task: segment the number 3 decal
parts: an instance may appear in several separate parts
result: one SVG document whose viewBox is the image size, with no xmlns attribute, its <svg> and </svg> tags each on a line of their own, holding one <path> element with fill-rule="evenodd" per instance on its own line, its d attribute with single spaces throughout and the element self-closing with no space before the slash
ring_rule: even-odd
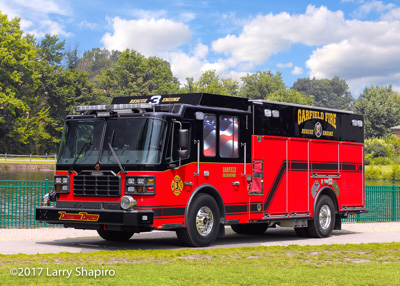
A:
<svg viewBox="0 0 400 286">
<path fill-rule="evenodd" d="M 160 95 L 155 95 L 151 97 L 150 100 L 151 103 L 158 104 L 160 103 L 160 100 L 162 96 Z"/>
</svg>

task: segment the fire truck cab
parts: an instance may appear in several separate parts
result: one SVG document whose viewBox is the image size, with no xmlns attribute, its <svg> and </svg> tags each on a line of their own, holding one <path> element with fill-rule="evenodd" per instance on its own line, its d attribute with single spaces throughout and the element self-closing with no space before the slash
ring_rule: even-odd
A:
<svg viewBox="0 0 400 286">
<path fill-rule="evenodd" d="M 341 219 L 353 214 L 365 212 L 364 179 L 364 145 L 363 116 L 350 112 L 298 105 L 202 93 L 190 94 L 116 97 L 110 105 L 82 106 L 76 108 L 79 114 L 67 116 L 59 152 L 53 190 L 44 197 L 42 206 L 36 207 L 36 220 L 81 229 L 95 229 L 105 240 L 127 240 L 135 233 L 157 230 L 173 230 L 186 246 L 207 246 L 224 235 L 225 225 L 230 225 L 237 234 L 263 234 L 269 226 L 293 227 L 299 236 L 329 237 L 334 229 L 341 229 Z"/>
</svg>

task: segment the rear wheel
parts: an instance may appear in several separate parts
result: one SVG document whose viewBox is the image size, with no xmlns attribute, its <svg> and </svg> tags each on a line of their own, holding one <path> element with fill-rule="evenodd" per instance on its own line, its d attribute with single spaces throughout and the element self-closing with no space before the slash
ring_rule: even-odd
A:
<svg viewBox="0 0 400 286">
<path fill-rule="evenodd" d="M 259 223 L 255 224 L 241 224 L 231 225 L 232 230 L 237 233 L 240 234 L 256 235 L 260 235 L 264 233 L 268 228 L 268 224 L 262 223 Z"/>
<path fill-rule="evenodd" d="M 198 247 L 204 247 L 209 245 L 214 242 L 218 235 L 220 228 L 220 216 L 218 206 L 214 199 L 210 195 L 204 194 L 200 194 L 195 199 L 190 208 L 187 221 L 187 227 L 176 230 L 177 236 L 184 245 Z"/>
<path fill-rule="evenodd" d="M 335 208 L 331 198 L 325 195 L 320 197 L 318 201 L 315 209 L 314 218 L 311 222 L 310 220 L 307 228 L 307 232 L 310 237 L 321 238 L 330 236 L 333 230 L 335 221 Z"/>
<path fill-rule="evenodd" d="M 124 231 L 110 231 L 102 229 L 97 230 L 97 231 L 101 238 L 102 238 L 108 241 L 124 241 L 128 240 L 133 236 L 134 232 Z"/>
</svg>

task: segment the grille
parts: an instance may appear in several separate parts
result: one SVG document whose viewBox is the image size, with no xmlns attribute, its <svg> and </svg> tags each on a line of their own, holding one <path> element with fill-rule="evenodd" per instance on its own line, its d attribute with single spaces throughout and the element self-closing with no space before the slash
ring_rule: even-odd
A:
<svg viewBox="0 0 400 286">
<path fill-rule="evenodd" d="M 116 175 L 112 172 L 83 172 L 78 175 L 74 176 L 73 184 L 74 190 L 74 195 L 79 196 L 94 196 L 111 197 L 115 197 L 120 196 L 120 177 Z"/>
</svg>

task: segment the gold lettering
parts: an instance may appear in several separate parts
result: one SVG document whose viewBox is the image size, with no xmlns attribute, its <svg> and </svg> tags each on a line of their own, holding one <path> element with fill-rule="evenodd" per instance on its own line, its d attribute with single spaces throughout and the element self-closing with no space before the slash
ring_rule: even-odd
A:
<svg viewBox="0 0 400 286">
<path fill-rule="evenodd" d="M 167 98 L 163 98 L 162 102 L 178 102 L 180 99 L 180 97 L 175 97 L 171 98 L 165 97 Z"/>
<path fill-rule="evenodd" d="M 313 134 L 313 130 L 311 129 L 302 129 L 302 132 L 300 133 L 305 134 Z"/>
<path fill-rule="evenodd" d="M 331 136 L 332 138 L 333 134 L 333 131 L 323 131 L 323 135 L 326 136 Z"/>
<path fill-rule="evenodd" d="M 336 120 L 337 116 L 335 113 L 323 112 L 313 110 L 309 110 L 299 109 L 297 114 L 298 118 L 297 119 L 298 125 L 300 125 L 305 122 L 309 120 L 315 119 L 319 119 L 328 122 L 332 127 L 337 128 L 336 124 L 337 124 Z"/>
<path fill-rule="evenodd" d="M 138 103 L 146 103 L 148 99 L 133 99 L 128 103 L 133 103 L 131 104 Z"/>
<path fill-rule="evenodd" d="M 299 108 L 298 113 L 298 125 L 300 125 L 302 123 L 301 118 L 301 111 Z"/>
</svg>

